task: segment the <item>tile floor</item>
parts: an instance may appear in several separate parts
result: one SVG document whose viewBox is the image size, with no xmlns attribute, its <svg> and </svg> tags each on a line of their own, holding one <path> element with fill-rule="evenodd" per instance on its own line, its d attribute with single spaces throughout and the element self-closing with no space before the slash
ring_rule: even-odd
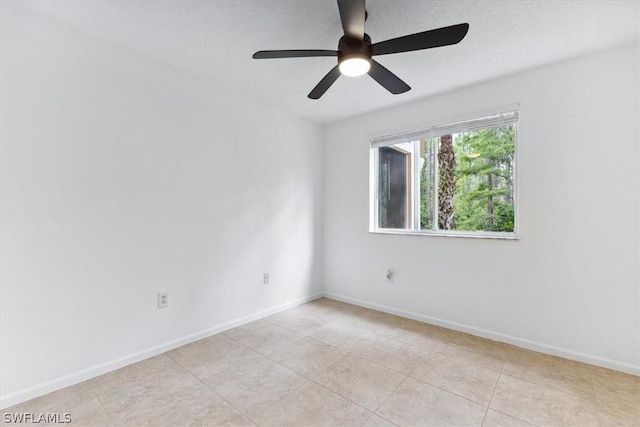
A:
<svg viewBox="0 0 640 427">
<path fill-rule="evenodd" d="M 217 425 L 228 426 L 529 426 L 640 426 L 640 378 L 601 368 L 529 351 L 379 312 L 323 298 L 199 341 L 79 384 L 4 410 L 1 421 L 6 413 L 71 413 L 72 425 L 157 426 Z"/>
</svg>

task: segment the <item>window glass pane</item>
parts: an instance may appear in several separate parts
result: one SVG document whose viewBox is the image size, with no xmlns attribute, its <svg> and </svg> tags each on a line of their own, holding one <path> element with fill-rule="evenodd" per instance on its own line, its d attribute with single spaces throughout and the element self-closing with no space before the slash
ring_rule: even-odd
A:
<svg viewBox="0 0 640 427">
<path fill-rule="evenodd" d="M 411 174 L 413 143 L 401 143 L 390 146 L 380 148 L 378 154 L 378 228 L 409 228 L 411 221 Z"/>
<path fill-rule="evenodd" d="M 420 173 L 419 177 L 420 211 L 420 229 L 426 230 L 430 230 L 434 229 L 435 206 L 436 200 L 435 196 L 436 174 L 436 157 L 437 149 L 436 142 L 437 138 L 424 139 L 419 141 L 419 162 L 418 166 Z"/>
<path fill-rule="evenodd" d="M 431 128 L 427 131 L 422 131 L 422 139 L 408 140 L 389 145 L 372 140 L 372 148 L 377 154 L 376 172 L 377 185 L 376 204 L 370 205 L 377 210 L 377 229 L 399 229 L 433 231 L 443 234 L 469 235 L 479 231 L 478 236 L 496 237 L 484 233 L 504 233 L 507 238 L 518 237 L 513 234 L 516 230 L 515 205 L 515 151 L 517 110 L 508 117 L 509 121 L 494 120 L 495 116 Z"/>
<path fill-rule="evenodd" d="M 453 135 L 454 142 L 453 149 L 456 158 L 455 175 L 455 187 L 453 205 L 455 214 L 452 229 L 462 231 L 513 232 L 515 223 L 514 196 L 514 179 L 515 124 L 502 127 L 495 127 Z"/>
</svg>

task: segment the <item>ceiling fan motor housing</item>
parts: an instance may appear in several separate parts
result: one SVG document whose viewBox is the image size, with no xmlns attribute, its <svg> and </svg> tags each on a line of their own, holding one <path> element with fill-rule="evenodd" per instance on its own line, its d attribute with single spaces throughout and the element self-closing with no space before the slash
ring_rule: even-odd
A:
<svg viewBox="0 0 640 427">
<path fill-rule="evenodd" d="M 288 58 L 328 57 L 337 57 L 338 62 L 320 81 L 308 95 L 309 99 L 319 99 L 333 84 L 341 75 L 355 77 L 367 74 L 374 80 L 394 95 L 404 93 L 411 89 L 405 82 L 371 57 L 375 55 L 383 55 L 415 51 L 434 48 L 456 44 L 465 37 L 469 28 L 468 23 L 449 26 L 407 35 L 386 40 L 372 44 L 371 39 L 365 32 L 365 24 L 368 14 L 365 7 L 365 0 L 337 0 L 340 18 L 344 34 L 339 40 L 337 50 L 309 49 L 259 51 L 253 54 L 253 59 Z"/>
<path fill-rule="evenodd" d="M 365 33 L 362 41 L 344 36 L 341 37 L 338 44 L 338 63 L 340 63 L 346 59 L 359 57 L 370 61 L 372 56 L 372 48 L 371 39 L 368 34 Z"/>
</svg>

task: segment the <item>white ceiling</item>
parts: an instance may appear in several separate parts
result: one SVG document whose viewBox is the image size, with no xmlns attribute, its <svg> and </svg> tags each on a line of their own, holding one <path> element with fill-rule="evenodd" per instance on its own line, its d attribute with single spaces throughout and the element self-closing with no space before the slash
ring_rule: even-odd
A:
<svg viewBox="0 0 640 427">
<path fill-rule="evenodd" d="M 376 57 L 380 62 L 409 84 L 413 90 L 401 95 L 392 95 L 367 76 L 355 78 L 341 77 L 319 101 L 309 100 L 306 95 L 335 64 L 335 58 L 254 60 L 250 57 L 256 50 L 279 49 L 335 49 L 342 30 L 335 0 L 254 0 L 168 1 L 58 0 L 32 1 L 23 4 L 83 31 L 185 70 L 216 80 L 235 91 L 280 107 L 320 123 L 325 123 L 420 98 L 510 73 L 636 40 L 640 37 L 640 0 L 619 1 L 469 1 L 368 0 L 366 30 L 374 42 L 435 28 L 466 22 L 470 24 L 469 33 L 460 44 L 437 49 Z"/>
</svg>

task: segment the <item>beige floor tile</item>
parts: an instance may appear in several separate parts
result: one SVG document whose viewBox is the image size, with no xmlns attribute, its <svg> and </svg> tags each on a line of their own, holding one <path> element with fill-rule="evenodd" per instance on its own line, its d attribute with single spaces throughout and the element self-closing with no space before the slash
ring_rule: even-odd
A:
<svg viewBox="0 0 640 427">
<path fill-rule="evenodd" d="M 375 329 L 378 335 L 420 348 L 435 351 L 439 351 L 445 348 L 450 339 L 449 335 L 452 332 L 436 326 L 413 320 L 385 314 L 384 320 L 375 323 Z"/>
<path fill-rule="evenodd" d="M 490 407 L 498 411 L 533 424 L 548 426 L 594 426 L 598 424 L 598 415 L 593 401 L 571 393 L 566 393 L 549 386 L 534 383 L 502 374 L 499 380 L 491 402 Z"/>
<path fill-rule="evenodd" d="M 343 311 L 336 309 L 325 309 L 322 313 L 321 318 L 325 324 L 332 323 L 346 323 L 358 321 L 362 320 L 361 313 L 360 311 Z"/>
<path fill-rule="evenodd" d="M 388 420 L 385 419 L 376 414 L 372 414 L 362 427 L 397 427 L 397 425 Z"/>
<path fill-rule="evenodd" d="M 337 348 L 311 338 L 305 337 L 275 351 L 270 355 L 271 359 L 300 374 L 306 377 L 310 377 L 319 373 L 340 360 L 349 354 Z"/>
<path fill-rule="evenodd" d="M 221 380 L 228 381 L 227 376 L 235 374 L 234 370 L 243 369 L 243 363 L 250 366 L 264 360 L 268 360 L 268 358 L 248 348 L 237 343 L 233 342 L 234 347 L 229 347 L 225 353 L 216 353 L 210 356 L 186 353 L 179 356 L 172 355 L 175 361 L 186 369 L 196 377 L 211 386 L 216 386 Z"/>
<path fill-rule="evenodd" d="M 414 345 L 403 343 L 389 338 L 381 337 L 377 337 L 377 339 L 371 341 L 355 352 L 357 356 L 368 360 L 390 369 L 397 371 L 408 376 L 420 362 L 424 356 L 424 351 Z"/>
<path fill-rule="evenodd" d="M 135 426 L 139 425 L 162 426 L 193 425 L 238 426 L 253 426 L 254 423 L 200 382 L 197 381 L 186 387 L 169 389 L 152 392 L 140 397 L 134 404 L 113 412 L 110 414 L 116 426 Z"/>
<path fill-rule="evenodd" d="M 195 371 L 201 366 L 206 365 L 233 353 L 242 351 L 246 348 L 222 334 L 218 334 L 189 344 L 170 351 L 165 353 L 177 363 L 190 371 Z"/>
<path fill-rule="evenodd" d="M 345 327 L 373 334 L 379 337 L 394 339 L 399 341 L 395 335 L 397 333 L 397 329 L 396 325 L 400 318 L 393 315 L 369 309 L 362 309 L 349 318 L 342 318 L 337 321 Z"/>
<path fill-rule="evenodd" d="M 593 399 L 593 389 L 588 365 L 553 356 L 514 347 L 510 347 L 507 351 L 507 355 L 503 370 L 505 374 L 539 384 L 545 385 L 561 391 L 575 394 L 588 399 Z"/>
<path fill-rule="evenodd" d="M 223 400 L 209 388 L 167 356 L 161 355 L 104 375 L 91 381 L 93 388 L 112 419 L 115 425 L 200 425 L 204 424 L 217 425 L 252 425 L 251 421 Z"/>
<path fill-rule="evenodd" d="M 348 323 L 360 319 L 361 317 L 362 308 L 352 305 L 326 299 L 322 300 L 324 301 L 311 303 L 310 307 L 314 312 L 313 317 L 321 321 L 323 325 L 330 323 Z"/>
<path fill-rule="evenodd" d="M 599 411 L 598 415 L 601 427 L 617 426 L 622 427 L 636 427 L 640 426 L 640 408 L 634 408 L 618 402 L 611 402 L 604 405 L 598 403 Z"/>
<path fill-rule="evenodd" d="M 482 427 L 528 427 L 532 425 L 526 422 L 502 413 L 489 409 L 487 413 L 483 422 Z"/>
<path fill-rule="evenodd" d="M 371 309 L 367 308 L 363 308 L 357 312 L 359 319 L 364 320 L 375 322 L 379 324 L 394 324 L 398 321 L 403 319 L 395 315 Z"/>
<path fill-rule="evenodd" d="M 107 426 L 112 424 L 109 417 L 88 382 L 84 382 L 65 388 L 2 410 L 1 414 L 2 424 L 13 425 L 17 424 L 14 417 L 24 414 L 32 414 L 35 419 L 39 418 L 41 413 L 45 416 L 51 415 L 59 420 L 66 420 L 66 413 L 70 418 L 73 425 Z M 27 422 L 23 424 L 36 425 L 43 425 L 39 423 Z M 5 423 L 8 419 L 10 422 Z"/>
<path fill-rule="evenodd" d="M 362 349 L 377 339 L 376 335 L 372 332 L 350 327 L 342 323 L 334 322 L 313 330 L 308 335 L 311 337 L 348 352 L 355 352 Z"/>
<path fill-rule="evenodd" d="M 368 335 L 373 335 L 379 338 L 386 339 L 394 339 L 395 326 L 387 320 L 382 320 L 370 318 L 370 316 L 361 316 L 362 312 L 357 312 L 355 317 L 343 317 L 339 320 L 336 323 L 345 329 L 360 333 L 364 333 Z"/>
<path fill-rule="evenodd" d="M 386 331 L 382 332 L 389 337 L 405 343 L 421 346 L 433 351 L 441 350 L 446 343 L 450 341 L 451 331 L 436 326 L 410 319 L 397 317 L 393 323 L 393 331 Z"/>
<path fill-rule="evenodd" d="M 603 368 L 591 366 L 590 368 L 596 402 L 599 412 L 599 418 L 601 426 L 640 426 L 640 377 L 635 376 Z"/>
<path fill-rule="evenodd" d="M 212 425 L 249 426 L 259 419 L 263 425 L 362 425 L 366 427 L 419 426 L 515 426 L 538 425 L 617 426 L 640 427 L 640 378 L 622 373 L 525 350 L 435 326 L 323 298 L 201 340 L 90 380 L 4 410 L 1 414 L 5 426 L 4 414 L 70 414 L 74 425 L 122 426 L 137 425 L 169 426 L 180 425 Z"/>
<path fill-rule="evenodd" d="M 259 320 L 253 321 L 226 331 L 222 333 L 225 336 L 232 339 L 237 339 L 242 336 L 248 333 L 264 327 L 270 324 L 266 321 L 261 319 Z"/>
<path fill-rule="evenodd" d="M 282 347 L 292 343 L 304 337 L 302 335 L 274 324 L 270 324 L 266 326 L 255 330 L 241 336 L 236 341 L 264 355 L 270 355 Z"/>
<path fill-rule="evenodd" d="M 488 405 L 499 376 L 500 372 L 445 355 L 438 353 L 432 352 L 424 355 L 423 359 L 412 372 L 411 376 L 418 379 L 456 394 L 483 405 Z"/>
<path fill-rule="evenodd" d="M 142 401 L 155 399 L 169 392 L 189 387 L 198 381 L 187 371 L 176 363 L 169 357 L 163 354 L 139 362 L 100 376 L 90 380 L 90 384 L 106 410 L 110 414 L 138 404 Z"/>
<path fill-rule="evenodd" d="M 483 367 L 498 370 L 502 370 L 507 354 L 507 350 L 506 346 L 500 343 L 458 332 L 452 331 L 448 337 L 444 348 L 438 349 L 436 351 L 458 358 Z"/>
<path fill-rule="evenodd" d="M 361 426 L 370 414 L 368 410 L 311 381 L 293 392 L 264 412 L 255 417 L 259 426 Z"/>
<path fill-rule="evenodd" d="M 350 355 L 341 360 L 313 378 L 314 380 L 341 395 L 371 410 L 375 410 L 394 389 L 401 383 L 405 376 L 360 358 Z"/>
<path fill-rule="evenodd" d="M 326 322 L 324 315 L 322 312 L 316 309 L 309 309 L 306 304 L 291 309 L 280 312 L 265 318 L 265 320 L 271 323 L 300 333 L 304 333 L 313 329 L 323 326 Z"/>
<path fill-rule="evenodd" d="M 342 312 L 358 312 L 364 308 L 355 305 L 327 298 L 319 298 L 307 304 L 312 307 L 319 307 L 324 309 L 341 311 Z"/>
<path fill-rule="evenodd" d="M 273 405 L 289 393 L 304 384 L 307 380 L 294 372 L 245 347 L 243 351 L 231 353 L 227 356 L 207 364 L 202 365 L 193 373 L 213 390 L 239 410 L 251 418 Z"/>
<path fill-rule="evenodd" d="M 485 407 L 435 387 L 411 378 L 407 378 L 387 399 L 376 412 L 386 419 L 401 426 L 480 426 L 486 411 Z"/>
<path fill-rule="evenodd" d="M 600 409 L 604 409 L 607 405 L 614 404 L 619 404 L 627 406 L 640 412 L 640 377 L 599 367 L 591 367 L 590 369 L 596 401 Z"/>
</svg>

